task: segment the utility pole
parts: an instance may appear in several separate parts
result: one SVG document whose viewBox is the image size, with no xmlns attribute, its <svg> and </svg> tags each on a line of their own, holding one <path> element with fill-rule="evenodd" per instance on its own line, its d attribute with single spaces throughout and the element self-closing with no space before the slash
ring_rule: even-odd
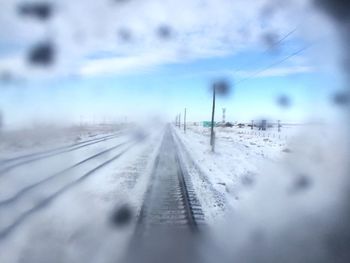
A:
<svg viewBox="0 0 350 263">
<path fill-rule="evenodd" d="M 179 129 L 181 129 L 181 112 L 179 115 Z"/>
<path fill-rule="evenodd" d="M 223 125 L 224 125 L 226 121 L 225 122 L 226 118 L 226 108 L 222 108 L 222 121 Z"/>
<path fill-rule="evenodd" d="M 212 152 L 214 152 L 215 148 L 214 150 L 214 143 L 215 145 L 214 139 L 215 141 L 214 135 L 215 137 L 214 132 L 214 121 L 215 109 L 215 105 L 216 89 L 216 85 L 214 82 L 213 87 L 213 95 L 212 110 L 211 127 L 211 131 L 210 144 L 212 148 Z"/>
<path fill-rule="evenodd" d="M 282 121 L 278 120 L 278 132 L 281 132 L 281 128 L 282 124 L 281 126 L 281 122 Z"/>
<path fill-rule="evenodd" d="M 211 133 L 210 142 L 212 150 L 213 153 L 215 150 L 215 135 L 214 131 L 215 109 L 215 105 L 216 93 L 219 95 L 224 96 L 228 94 L 230 89 L 228 82 L 224 81 L 221 80 L 214 83 L 213 84 L 213 97 L 212 110 L 211 129 Z"/>
<path fill-rule="evenodd" d="M 186 133 L 186 107 L 184 110 L 184 133 Z"/>
</svg>

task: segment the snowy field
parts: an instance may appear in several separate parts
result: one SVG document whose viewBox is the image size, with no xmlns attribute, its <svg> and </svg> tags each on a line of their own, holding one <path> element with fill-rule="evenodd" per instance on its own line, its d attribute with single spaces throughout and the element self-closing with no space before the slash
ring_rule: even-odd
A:
<svg viewBox="0 0 350 263">
<path fill-rule="evenodd" d="M 143 197 L 162 133 L 161 128 L 151 132 L 132 128 L 121 128 L 90 127 L 89 129 L 68 131 L 60 137 L 48 136 L 41 147 L 31 140 L 37 136 L 26 133 L 25 142 L 20 141 L 11 147 L 10 140 L 3 144 L 1 169 L 0 180 L 0 252 L 1 262 L 113 262 L 121 256 L 133 231 L 132 224 L 115 223 L 112 218 L 119 209 L 126 206 L 134 219 L 141 205 Z M 33 151 L 40 152 L 58 147 L 70 147 L 78 142 L 83 144 L 63 152 L 59 151 L 34 161 L 27 162 L 26 155 L 23 163 L 18 159 L 14 165 L 7 165 L 7 153 L 12 157 Z M 106 136 L 112 136 L 103 140 Z"/>
<path fill-rule="evenodd" d="M 120 262 L 132 236 L 151 176 L 164 134 L 164 125 L 154 125 L 152 131 L 131 127 L 112 127 L 100 126 L 57 130 L 53 133 L 29 132 L 25 131 L 1 135 L 7 139 L 2 141 L 0 169 L 0 262 L 10 263 L 19 262 Z M 328 252 L 322 250 L 323 240 L 314 240 L 315 236 L 324 236 L 326 230 L 331 231 L 337 223 L 332 215 L 339 214 L 344 198 L 343 187 L 347 181 L 345 162 L 349 152 L 345 142 L 346 131 L 319 126 L 283 127 L 281 132 L 272 129 L 265 131 L 247 128 L 216 128 L 216 145 L 214 153 L 209 146 L 210 130 L 199 126 L 189 126 L 186 131 L 175 126 L 171 128 L 177 151 L 190 177 L 204 213 L 206 223 L 210 230 L 210 241 L 220 248 L 222 258 L 237 258 L 245 262 L 253 262 L 270 247 L 285 249 L 285 253 L 296 253 L 303 246 L 302 253 L 315 257 L 330 257 Z M 113 220 L 114 216 L 126 207 L 126 220 Z M 212 253 L 210 244 L 203 253 Z M 298 262 L 298 255 L 291 260 L 282 262 Z M 268 254 L 274 260 L 280 255 Z M 284 247 L 285 242 L 290 242 L 291 246 Z M 255 253 L 249 252 L 253 246 Z M 209 254 L 207 262 L 212 262 Z"/>
<path fill-rule="evenodd" d="M 28 128 L 9 130 L 2 130 L 0 133 L 0 160 L 6 158 L 11 158 L 11 156 L 16 156 L 36 152 L 43 151 L 64 145 L 65 144 L 70 144 L 77 143 L 84 140 L 93 139 L 108 135 L 126 128 L 125 126 L 117 125 L 94 125 L 72 126 L 57 126 L 57 127 L 46 125 L 39 125 Z"/>
<path fill-rule="evenodd" d="M 305 258 L 312 258 L 313 262 L 333 262 L 334 258 L 343 257 L 334 254 L 338 238 L 343 235 L 346 228 L 341 221 L 341 215 L 348 212 L 346 202 L 348 195 L 346 191 L 348 183 L 347 157 L 349 154 L 347 130 L 336 126 L 317 125 L 286 127 L 281 132 L 270 130 L 264 131 L 236 128 L 216 128 L 216 145 L 214 154 L 209 146 L 210 136 L 210 129 L 191 125 L 184 133 L 183 128 L 174 127 L 183 156 L 187 159 L 187 165 L 206 216 L 207 222 L 215 229 L 212 233 L 215 246 L 220 247 L 222 259 L 236 258 L 241 262 L 259 262 L 262 256 L 264 262 L 305 262 Z M 285 255 L 292 255 L 288 260 Z"/>
<path fill-rule="evenodd" d="M 192 164 L 203 174 L 204 174 L 214 191 L 220 195 L 222 200 L 227 198 L 226 193 L 235 200 L 239 200 L 240 196 L 241 185 L 249 186 L 253 184 L 255 180 L 262 172 L 262 167 L 272 163 L 280 162 L 291 153 L 290 145 L 288 142 L 292 141 L 306 127 L 295 126 L 285 127 L 279 132 L 275 129 L 268 129 L 264 131 L 258 129 L 231 127 L 219 127 L 215 128 L 216 137 L 215 152 L 212 152 L 210 145 L 210 128 L 206 128 L 199 126 L 188 126 L 185 133 L 183 129 L 175 128 L 175 132 L 179 138 L 184 150 L 187 154 L 186 158 L 192 160 Z M 209 216 L 208 220 L 212 221 L 216 219 L 215 215 L 221 214 L 219 209 L 215 214 L 215 206 L 212 210 L 212 200 L 202 201 L 204 206 L 208 205 L 207 211 Z M 203 192 L 203 196 L 207 198 L 206 190 L 199 187 L 196 189 Z M 225 202 L 221 200 L 217 206 L 220 210 Z"/>
</svg>

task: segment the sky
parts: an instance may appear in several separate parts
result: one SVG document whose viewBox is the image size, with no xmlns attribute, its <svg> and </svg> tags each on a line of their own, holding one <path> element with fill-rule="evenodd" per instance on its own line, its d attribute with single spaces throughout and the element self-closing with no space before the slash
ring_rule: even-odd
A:
<svg viewBox="0 0 350 263">
<path fill-rule="evenodd" d="M 167 0 L 131 0 L 75 1 L 63 0 L 41 1 L 9 0 L 1 4 L 0 19 L 0 106 L 5 124 L 9 126 L 24 125 L 43 122 L 70 122 L 135 121 L 156 118 L 171 121 L 187 107 L 188 121 L 202 121 L 210 119 L 211 107 L 211 88 L 216 81 L 224 80 L 230 85 L 230 93 L 224 96 L 218 95 L 216 115 L 220 121 L 222 108 L 226 108 L 226 120 L 248 122 L 252 120 L 264 118 L 289 122 L 303 122 L 333 118 L 337 113 L 330 100 L 332 92 L 343 87 L 336 62 L 338 58 L 337 43 L 332 25 L 313 5 L 311 1 L 297 0 L 276 1 L 272 0 L 245 1 L 241 0 L 190 0 L 182 2 Z M 43 45 L 50 48 L 50 53 L 38 58 L 32 56 Z M 38 7 L 37 2 L 50 9 L 48 13 L 37 13 L 33 7 Z"/>
</svg>

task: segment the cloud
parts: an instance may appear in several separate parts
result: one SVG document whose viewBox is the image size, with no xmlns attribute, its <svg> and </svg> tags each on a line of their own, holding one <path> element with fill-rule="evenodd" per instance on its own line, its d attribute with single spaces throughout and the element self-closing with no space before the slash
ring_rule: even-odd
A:
<svg viewBox="0 0 350 263">
<path fill-rule="evenodd" d="M 301 11 L 308 4 L 300 0 L 295 1 L 293 6 L 268 20 L 261 18 L 261 12 L 270 1 L 266 0 L 255 1 L 199 0 L 178 1 L 166 0 L 122 1 L 124 2 L 86 0 L 82 1 L 58 0 L 52 1 L 54 13 L 50 21 L 40 21 L 21 16 L 14 10 L 18 9 L 17 1 L 13 0 L 6 3 L 0 11 L 0 38 L 12 42 L 27 44 L 20 51 L 25 54 L 35 44 L 42 41 L 51 41 L 57 49 L 57 58 L 56 65 L 45 72 L 51 71 L 52 75 L 66 74 L 95 75 L 101 74 L 128 73 L 139 70 L 146 70 L 162 64 L 184 62 L 205 57 L 215 57 L 234 54 L 261 46 L 261 35 L 265 32 L 272 32 L 277 35 L 282 35 L 294 27 L 297 22 L 288 12 L 297 12 L 300 17 L 304 14 L 306 18 L 310 13 Z M 89 58 L 89 55 L 100 52 L 115 54 L 105 58 Z M 171 33 L 165 38 L 159 36 L 159 27 L 169 29 Z M 121 31 L 132 37 L 126 41 L 117 33 Z M 26 55 L 22 55 L 22 60 L 26 60 Z M 23 73 L 29 75 L 27 71 Z"/>
<path fill-rule="evenodd" d="M 121 74 L 150 69 L 163 63 L 166 61 L 171 62 L 170 56 L 163 56 L 159 54 L 142 54 L 137 56 L 136 55 L 132 56 L 116 57 L 96 59 L 91 59 L 84 63 L 80 69 L 79 75 L 84 76 L 94 76 L 104 74 Z"/>
<path fill-rule="evenodd" d="M 21 56 L 7 56 L 9 57 L 4 57 L 0 59 L 0 71 L 15 71 L 13 70 L 19 69 L 23 70 L 24 64 Z"/>
<path fill-rule="evenodd" d="M 287 66 L 289 67 L 284 67 L 270 68 L 265 70 L 253 76 L 256 78 L 277 77 L 284 77 L 292 75 L 310 73 L 314 72 L 317 70 L 313 67 L 309 66 Z M 239 71 L 232 73 L 237 77 L 244 78 L 248 78 L 253 75 L 256 71 Z"/>
</svg>

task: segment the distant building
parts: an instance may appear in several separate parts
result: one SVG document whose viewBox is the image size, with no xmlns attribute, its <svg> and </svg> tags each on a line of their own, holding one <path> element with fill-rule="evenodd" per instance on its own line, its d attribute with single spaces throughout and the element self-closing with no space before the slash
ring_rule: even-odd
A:
<svg viewBox="0 0 350 263">
<path fill-rule="evenodd" d="M 202 123 L 204 128 L 205 127 L 210 128 L 212 126 L 212 122 L 210 121 L 203 121 Z M 217 126 L 219 124 L 216 122 L 214 122 L 214 126 Z"/>
<path fill-rule="evenodd" d="M 267 120 L 261 120 L 258 126 L 259 130 L 266 130 L 267 128 Z"/>
</svg>

